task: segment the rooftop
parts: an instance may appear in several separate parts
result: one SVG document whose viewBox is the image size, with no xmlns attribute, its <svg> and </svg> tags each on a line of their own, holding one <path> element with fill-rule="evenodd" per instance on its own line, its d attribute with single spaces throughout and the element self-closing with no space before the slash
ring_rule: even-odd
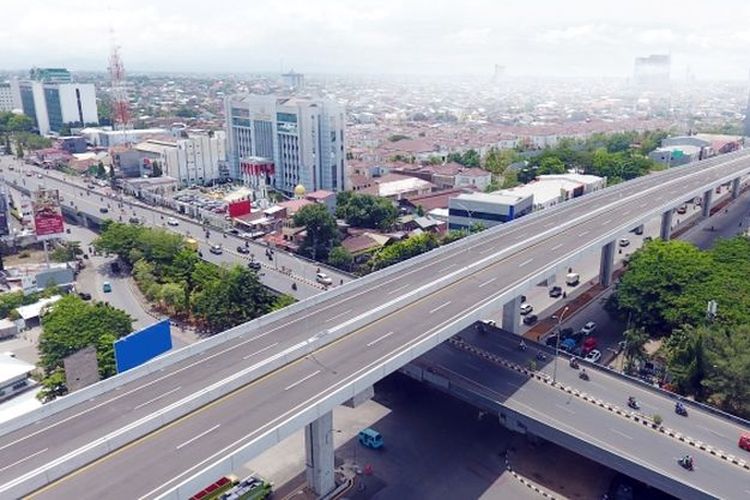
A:
<svg viewBox="0 0 750 500">
<path fill-rule="evenodd" d="M 0 384 L 11 380 L 35 370 L 35 365 L 26 362 L 6 354 L 0 354 Z"/>
</svg>

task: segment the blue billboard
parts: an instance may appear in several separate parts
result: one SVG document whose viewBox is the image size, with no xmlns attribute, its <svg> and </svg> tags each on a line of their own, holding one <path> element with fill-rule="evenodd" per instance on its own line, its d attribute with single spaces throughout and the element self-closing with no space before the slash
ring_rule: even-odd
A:
<svg viewBox="0 0 750 500">
<path fill-rule="evenodd" d="M 114 341 L 114 349 L 117 372 L 121 373 L 132 368 L 136 367 L 165 352 L 169 351 L 172 347 L 169 319 L 165 319 L 154 324 Z"/>
</svg>

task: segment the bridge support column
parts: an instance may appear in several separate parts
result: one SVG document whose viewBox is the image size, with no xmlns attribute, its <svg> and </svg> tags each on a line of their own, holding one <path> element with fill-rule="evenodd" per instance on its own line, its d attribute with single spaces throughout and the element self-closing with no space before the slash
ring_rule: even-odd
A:
<svg viewBox="0 0 750 500">
<path fill-rule="evenodd" d="M 332 411 L 329 411 L 305 427 L 306 467 L 306 476 L 308 485 L 318 497 L 331 493 L 335 487 L 334 464 L 333 425 Z"/>
<path fill-rule="evenodd" d="M 735 199 L 739 196 L 740 192 L 740 177 L 733 179 L 732 184 L 732 198 Z"/>
<path fill-rule="evenodd" d="M 503 329 L 512 333 L 518 333 L 520 325 L 520 313 L 521 298 L 520 295 L 503 305 L 502 328 Z"/>
<path fill-rule="evenodd" d="M 662 215 L 660 233 L 660 238 L 665 241 L 669 240 L 671 236 L 671 228 L 673 212 L 671 209 L 666 211 Z"/>
<path fill-rule="evenodd" d="M 713 188 L 704 192 L 703 196 L 702 205 L 702 218 L 706 218 L 710 216 L 710 213 L 713 195 Z"/>
<path fill-rule="evenodd" d="M 599 282 L 602 286 L 607 287 L 611 286 L 614 265 L 615 241 L 611 241 L 602 247 L 601 252 L 599 276 Z"/>
<path fill-rule="evenodd" d="M 343 405 L 352 408 L 356 408 L 362 404 L 368 401 L 374 397 L 374 386 L 369 386 L 369 387 L 353 397 L 343 403 Z"/>
<path fill-rule="evenodd" d="M 89 222 L 87 217 L 85 214 L 81 214 L 79 217 L 81 222 L 81 224 L 84 228 L 88 228 L 89 226 Z"/>
</svg>

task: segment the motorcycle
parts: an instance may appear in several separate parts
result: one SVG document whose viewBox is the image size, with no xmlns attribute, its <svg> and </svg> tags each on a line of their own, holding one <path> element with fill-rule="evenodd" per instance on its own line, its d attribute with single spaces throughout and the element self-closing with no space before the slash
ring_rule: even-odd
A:
<svg viewBox="0 0 750 500">
<path fill-rule="evenodd" d="M 521 343 L 518 348 L 522 351 L 526 351 L 527 349 L 527 347 L 525 343 Z"/>
<path fill-rule="evenodd" d="M 579 368 L 579 364 L 577 360 L 575 359 L 571 359 L 570 362 L 570 367 L 574 369 L 578 369 Z"/>
<path fill-rule="evenodd" d="M 546 356 L 544 353 L 540 352 L 538 352 L 536 356 L 537 360 L 542 361 L 546 360 Z"/>
<path fill-rule="evenodd" d="M 684 468 L 690 471 L 694 471 L 694 467 L 692 458 L 688 457 L 683 457 L 679 459 L 678 460 L 678 464 Z"/>
<path fill-rule="evenodd" d="M 296 291 L 297 289 L 297 284 L 293 282 L 291 285 L 292 289 Z"/>
<path fill-rule="evenodd" d="M 634 399 L 632 398 L 628 400 L 628 406 L 633 409 L 638 410 L 640 409 L 640 404 Z"/>
<path fill-rule="evenodd" d="M 589 381 L 590 379 L 588 373 L 584 371 L 581 371 L 579 374 L 579 378 L 585 381 Z"/>
<path fill-rule="evenodd" d="M 687 417 L 688 416 L 688 412 L 685 406 L 681 404 L 678 403 L 675 407 L 675 412 L 679 415 Z"/>
</svg>

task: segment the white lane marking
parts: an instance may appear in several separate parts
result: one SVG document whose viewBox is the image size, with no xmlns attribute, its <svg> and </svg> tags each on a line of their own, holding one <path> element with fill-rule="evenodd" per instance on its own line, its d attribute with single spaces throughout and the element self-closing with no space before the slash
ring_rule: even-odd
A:
<svg viewBox="0 0 750 500">
<path fill-rule="evenodd" d="M 481 367 L 468 363 L 464 363 L 463 365 L 467 368 L 471 369 L 471 370 L 479 372 L 482 371 Z"/>
<path fill-rule="evenodd" d="M 562 247 L 562 243 L 558 244 L 551 248 L 550 251 L 553 251 L 558 249 Z"/>
<path fill-rule="evenodd" d="M 527 260 L 520 264 L 519 263 L 519 267 L 523 267 L 527 265 L 533 261 L 535 259 L 531 258 Z"/>
<path fill-rule="evenodd" d="M 606 226 L 607 224 L 611 223 L 611 219 L 608 219 L 601 224 Z"/>
<path fill-rule="evenodd" d="M 727 436 L 724 435 L 712 429 L 703 426 L 702 425 L 703 429 L 707 430 L 712 433 L 719 437 L 726 439 L 728 439 Z"/>
<path fill-rule="evenodd" d="M 589 234 L 590 231 L 586 230 L 588 231 L 585 231 L 579 234 L 578 237 L 582 237 L 588 234 Z"/>
<path fill-rule="evenodd" d="M 409 285 L 407 284 L 390 291 L 386 294 L 390 295 L 402 290 L 406 288 L 411 285 Z"/>
<path fill-rule="evenodd" d="M 631 440 L 634 438 L 616 429 L 612 428 L 610 428 L 611 431 L 627 439 Z"/>
<path fill-rule="evenodd" d="M 625 216 L 630 214 L 631 212 L 631 210 L 627 210 L 623 212 L 622 215 Z"/>
<path fill-rule="evenodd" d="M 478 288 L 481 288 L 495 281 L 496 281 L 497 278 L 493 278 L 489 280 L 482 283 L 483 284 L 478 285 Z"/>
<path fill-rule="evenodd" d="M 36 452 L 28 456 L 10 464 L 2 468 L 0 468 L 0 472 L 2 472 L 28 460 L 47 451 L 49 449 L 47 448 L 44 449 Z"/>
<path fill-rule="evenodd" d="M 165 397 L 181 389 L 181 386 L 179 386 L 158 396 L 152 399 L 138 405 L 132 409 L 136 410 L 140 408 Z"/>
<path fill-rule="evenodd" d="M 451 264 L 447 266 L 442 269 L 444 271 L 457 266 L 457 264 L 455 263 L 453 264 Z"/>
<path fill-rule="evenodd" d="M 368 347 L 371 347 L 376 344 L 388 337 L 392 335 L 395 332 L 391 331 L 374 340 L 365 345 Z"/>
<path fill-rule="evenodd" d="M 259 350 L 253 353 L 247 355 L 243 357 L 243 360 L 246 360 L 252 357 L 262 353 L 278 345 L 279 343 L 280 342 L 276 342 Z"/>
<path fill-rule="evenodd" d="M 478 252 L 480 254 L 484 254 L 489 252 L 495 250 L 495 248 L 491 246 L 488 246 L 488 247 Z"/>
<path fill-rule="evenodd" d="M 429 311 L 430 315 L 431 314 L 451 304 L 451 301 L 447 301 L 441 305 L 436 307 Z"/>
<path fill-rule="evenodd" d="M 284 388 L 285 391 L 289 390 L 295 387 L 308 380 L 316 375 L 320 373 L 321 370 L 315 370 L 317 371 L 313 372 L 299 380 Z"/>
<path fill-rule="evenodd" d="M 218 424 L 213 427 L 184 442 L 176 447 L 177 451 L 178 450 L 188 445 L 206 435 L 220 427 L 221 424 Z"/>
<path fill-rule="evenodd" d="M 352 309 L 348 309 L 348 310 L 342 312 L 336 315 L 329 318 L 325 321 L 326 323 L 329 322 L 333 321 L 340 317 L 344 316 L 352 311 Z"/>
<path fill-rule="evenodd" d="M 565 405 L 555 404 L 556 407 L 572 415 L 575 414 L 575 410 L 574 412 L 572 409 Z"/>
</svg>

